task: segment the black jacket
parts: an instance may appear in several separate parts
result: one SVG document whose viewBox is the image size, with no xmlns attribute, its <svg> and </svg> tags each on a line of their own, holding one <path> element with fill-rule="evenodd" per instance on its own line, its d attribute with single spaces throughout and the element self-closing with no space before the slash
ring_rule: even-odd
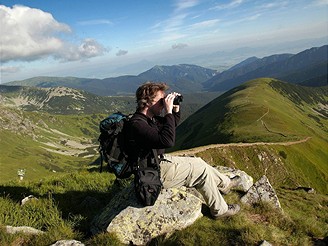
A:
<svg viewBox="0 0 328 246">
<path fill-rule="evenodd" d="M 138 152 L 139 156 L 144 155 L 151 152 L 153 148 L 157 150 L 158 155 L 164 154 L 166 148 L 174 146 L 175 142 L 175 138 L 176 128 L 180 120 L 180 112 L 165 115 L 164 117 L 157 116 L 152 119 L 141 113 L 137 112 L 132 116 L 129 122 L 129 138 L 134 140 L 135 148 Z"/>
</svg>

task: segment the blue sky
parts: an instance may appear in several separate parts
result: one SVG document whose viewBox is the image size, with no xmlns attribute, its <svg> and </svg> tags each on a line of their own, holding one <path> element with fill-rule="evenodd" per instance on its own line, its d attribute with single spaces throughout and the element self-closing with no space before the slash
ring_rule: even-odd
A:
<svg viewBox="0 0 328 246">
<path fill-rule="evenodd" d="M 141 1 L 131 0 L 127 1 L 89 0 L 21 0 L 0 0 L 1 33 L 0 37 L 1 61 L 1 83 L 38 76 L 69 76 L 102 78 L 128 74 L 138 74 L 154 65 L 169 65 L 183 63 L 191 63 L 212 68 L 230 65 L 245 58 L 249 54 L 241 54 L 214 60 L 206 59 L 207 55 L 219 51 L 227 52 L 244 47 L 254 48 L 254 55 L 269 55 L 273 52 L 294 52 L 317 44 L 314 40 L 320 39 L 324 44 L 328 44 L 328 0 L 277 0 L 273 1 L 261 0 L 163 0 Z M 293 47 L 292 43 L 307 39 L 302 46 Z"/>
</svg>

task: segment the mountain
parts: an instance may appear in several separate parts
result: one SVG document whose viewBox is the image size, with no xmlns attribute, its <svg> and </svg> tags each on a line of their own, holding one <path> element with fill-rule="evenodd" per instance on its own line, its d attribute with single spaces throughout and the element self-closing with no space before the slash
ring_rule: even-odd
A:
<svg viewBox="0 0 328 246">
<path fill-rule="evenodd" d="M 244 61 L 225 71 L 214 76 L 214 77 L 203 83 L 205 89 L 211 91 L 226 91 L 235 87 L 249 80 L 264 77 L 271 77 L 293 83 L 305 83 L 309 86 L 322 86 L 327 85 L 328 75 L 327 69 L 328 61 L 328 47 L 326 44 L 325 46 L 312 48 L 301 52 L 295 55 L 290 54 L 274 55 L 260 59 L 257 59 L 253 57 Z"/>
<path fill-rule="evenodd" d="M 261 78 L 246 83 L 228 91 L 201 108 L 178 126 L 176 138 L 176 146 L 171 151 L 179 150 L 178 154 L 195 155 L 200 156 L 213 165 L 222 165 L 244 170 L 252 174 L 256 178 L 260 178 L 261 175 L 266 174 L 274 185 L 278 187 L 285 185 L 289 187 L 301 184 L 306 187 L 312 187 L 324 194 L 328 194 L 328 184 L 327 179 L 328 167 L 327 163 L 328 157 L 328 129 L 328 86 L 322 87 L 305 87 L 268 78 Z"/>
<path fill-rule="evenodd" d="M 20 81 L 15 81 L 4 84 L 7 85 L 18 85 L 44 87 L 58 87 L 63 86 L 77 89 L 87 91 L 94 94 L 103 96 L 112 95 L 134 95 L 135 92 L 139 85 L 147 81 L 157 81 L 166 82 L 174 90 L 178 90 L 182 93 L 198 92 L 202 90 L 202 86 L 201 83 L 212 77 L 216 71 L 212 69 L 209 69 L 194 65 L 180 64 L 182 65 L 164 66 L 156 66 L 136 76 L 129 75 L 116 77 L 112 78 L 98 79 L 77 78 L 71 77 L 38 77 Z"/>
<path fill-rule="evenodd" d="M 135 107 L 134 102 L 135 101 L 134 97 L 101 97 L 87 92 L 65 87 L 60 87 L 40 88 L 29 86 L 12 86 L 0 85 L 0 102 L 1 106 L 18 108 L 27 111 L 32 111 L 45 112 L 53 114 L 74 114 L 109 113 L 117 111 L 130 112 L 134 111 Z"/>
<path fill-rule="evenodd" d="M 0 106 L 14 108 L 26 111 L 44 112 L 52 114 L 80 114 L 110 114 L 119 111 L 128 114 L 134 112 L 136 107 L 135 100 L 135 96 L 98 96 L 91 93 L 66 87 L 58 87 L 42 88 L 30 86 L 14 86 L 0 85 Z M 198 93 L 192 93 L 184 95 L 182 120 L 186 119 L 187 117 L 219 95 L 221 93 L 215 92 L 200 92 Z"/>
<path fill-rule="evenodd" d="M 328 113 L 327 107 L 328 87 L 324 87 L 310 88 L 284 82 L 269 78 L 264 78 L 251 81 L 237 87 L 223 94 L 200 109 L 191 116 L 177 128 L 177 149 L 184 149 L 211 144 L 238 142 L 255 142 L 259 139 L 269 142 L 277 141 L 291 141 L 298 140 L 307 136 L 312 135 L 310 128 L 314 126 L 318 132 L 321 132 L 320 136 L 328 139 L 327 133 Z"/>
<path fill-rule="evenodd" d="M 147 81 L 157 81 L 166 82 L 173 90 L 184 94 L 205 91 L 212 91 L 223 92 L 231 89 L 249 80 L 264 77 L 272 77 L 292 83 L 298 83 L 309 86 L 322 86 L 327 85 L 327 74 L 328 56 L 327 45 L 313 48 L 301 52 L 297 54 L 276 54 L 262 58 L 261 59 L 253 56 L 243 61 L 220 73 L 215 70 L 194 65 L 184 64 L 168 66 L 155 66 L 148 70 L 137 75 L 129 75 L 100 79 L 95 79 L 68 77 L 37 77 L 20 81 L 7 82 L 6 85 L 19 85 L 43 87 L 57 87 L 61 86 L 73 88 L 86 91 L 94 94 L 103 96 L 114 95 L 133 95 L 139 85 Z M 235 52 L 246 52 L 244 49 Z"/>
<path fill-rule="evenodd" d="M 155 81 L 169 81 L 170 89 L 176 91 L 183 93 L 187 93 L 198 92 L 203 90 L 202 86 L 202 82 L 206 81 L 215 75 L 215 71 L 211 69 L 203 68 L 195 65 L 191 65 L 183 64 L 184 65 L 172 66 L 156 66 L 149 70 L 143 73 L 139 74 L 139 77 L 144 79 L 144 81 L 150 78 Z"/>
</svg>

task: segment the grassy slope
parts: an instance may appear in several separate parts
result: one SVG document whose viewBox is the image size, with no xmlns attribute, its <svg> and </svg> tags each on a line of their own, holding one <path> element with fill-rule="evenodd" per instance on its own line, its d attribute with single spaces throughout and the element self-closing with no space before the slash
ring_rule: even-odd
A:
<svg viewBox="0 0 328 246">
<path fill-rule="evenodd" d="M 114 182 L 114 176 L 108 173 L 88 172 L 84 171 L 71 173 L 61 174 L 38 181 L 31 182 L 25 181 L 21 182 L 15 181 L 7 182 L 0 185 L 0 241 L 4 245 L 16 245 L 17 241 L 24 242 L 24 245 L 49 245 L 58 240 L 74 238 L 83 242 L 87 245 L 120 245 L 113 235 L 105 233 L 90 237 L 88 230 L 92 219 L 109 201 L 118 191 L 119 187 Z M 253 207 L 242 205 L 242 212 L 231 218 L 214 221 L 207 216 L 208 212 L 204 210 L 205 216 L 184 230 L 176 232 L 168 238 L 161 236 L 155 239 L 151 245 L 213 245 L 213 242 L 221 242 L 216 245 L 259 245 L 261 241 L 265 239 L 274 245 L 313 245 L 313 239 L 327 236 L 328 226 L 327 220 L 328 206 L 328 197 L 318 194 L 308 194 L 303 191 L 296 191 L 285 189 L 277 189 L 284 212 L 276 210 L 265 204 L 259 204 Z M 47 233 L 37 236 L 17 234 L 11 236 L 5 232 L 1 225 L 21 226 L 26 225 L 45 231 Z M 21 199 L 31 193 L 39 199 L 22 206 L 18 205 Z M 241 194 L 234 192 L 224 197 L 229 202 L 236 202 Z"/>
<path fill-rule="evenodd" d="M 247 83 L 228 92 L 217 98 L 197 112 L 179 126 L 178 133 L 177 146 L 183 149 L 203 145 L 230 142 L 283 142 L 288 142 L 310 138 L 307 142 L 287 146 L 279 144 L 273 146 L 231 147 L 225 147 L 203 151 L 199 155 L 214 165 L 224 165 L 239 168 L 246 171 L 257 179 L 264 174 L 268 175 L 273 184 L 277 185 L 310 186 L 323 193 L 328 195 L 328 152 L 323 150 L 328 149 L 328 120 L 313 110 L 318 108 L 318 103 L 325 103 L 328 99 L 327 88 L 309 88 L 292 85 L 270 79 L 258 79 Z M 268 156 L 269 160 L 267 164 L 258 157 L 261 153 Z"/>
<path fill-rule="evenodd" d="M 1 150 L 0 163 L 0 180 L 3 181 L 17 179 L 17 169 L 26 169 L 25 179 L 30 180 L 39 179 L 48 176 L 55 175 L 54 171 L 58 172 L 78 169 L 91 163 L 99 156 L 96 150 L 97 146 L 98 122 L 106 115 L 68 115 L 64 116 L 60 115 L 50 115 L 46 113 L 25 112 L 13 110 L 6 109 L 6 112 L 10 112 L 16 120 L 17 129 L 0 130 L 0 146 Z M 66 141 L 71 141 L 79 145 L 91 145 L 86 151 L 79 151 L 79 149 L 64 143 Z"/>
<path fill-rule="evenodd" d="M 312 118 L 308 117 L 309 114 L 315 115 L 310 107 L 316 107 L 317 105 L 306 104 L 302 105 L 297 105 L 294 101 L 290 100 L 286 94 L 282 94 L 272 88 L 270 84 L 284 85 L 284 82 L 274 81 L 269 79 L 260 79 L 251 81 L 231 90 L 217 98 L 199 110 L 179 126 L 177 132 L 178 137 L 177 142 L 177 148 L 183 149 L 215 143 L 240 142 L 250 142 L 263 141 L 270 142 L 287 141 L 300 139 L 309 135 L 313 135 L 310 128 L 315 124 L 315 130 L 320 136 L 327 131 L 327 119 L 321 118 L 325 125 L 322 129 L 316 125 L 319 124 Z M 327 101 L 328 95 L 327 88 L 324 92 L 320 91 L 318 93 L 322 95 L 325 92 Z M 289 92 L 300 86 L 292 85 Z M 307 91 L 318 89 L 302 87 Z"/>
</svg>

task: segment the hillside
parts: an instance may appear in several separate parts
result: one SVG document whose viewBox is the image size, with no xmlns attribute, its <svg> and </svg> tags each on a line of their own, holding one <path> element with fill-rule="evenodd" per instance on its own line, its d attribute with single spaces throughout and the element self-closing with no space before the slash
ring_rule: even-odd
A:
<svg viewBox="0 0 328 246">
<path fill-rule="evenodd" d="M 0 179 L 3 181 L 17 178 L 17 169 L 25 169 L 27 173 L 26 178 L 30 180 L 43 176 L 53 175 L 54 172 L 62 172 L 80 169 L 96 161 L 99 156 L 97 151 L 99 130 L 98 131 L 99 122 L 109 114 L 119 111 L 127 114 L 135 111 L 135 98 L 131 96 L 121 97 L 117 96 L 107 97 L 98 96 L 86 92 L 64 87 L 42 88 L 22 86 L 8 86 L 0 85 L 0 147 L 1 151 L 0 158 Z M 216 93 L 199 93 L 186 95 L 184 99 L 184 109 L 182 120 L 219 95 Z"/>
<path fill-rule="evenodd" d="M 32 112 L 28 112 L 17 109 L 11 108 L 0 107 L 0 147 L 1 151 L 0 162 L 0 181 L 15 180 L 19 169 L 26 169 L 26 180 L 34 180 L 43 177 L 55 175 L 56 172 L 65 172 L 79 169 L 83 166 L 89 165 L 97 154 L 97 141 L 98 123 L 104 116 L 94 114 L 88 115 L 53 115 L 46 113 Z"/>
<path fill-rule="evenodd" d="M 65 87 L 60 87 L 40 88 L 29 86 L 10 86 L 0 85 L 0 104 L 5 107 L 18 108 L 27 111 L 47 112 L 53 114 L 80 114 L 103 113 L 108 113 L 116 111 L 130 112 L 134 110 L 134 96 L 126 97 L 101 97 L 87 92 Z"/>
<path fill-rule="evenodd" d="M 270 142 L 298 140 L 313 134 L 311 128 L 315 127 L 318 136 L 324 137 L 327 130 L 327 107 L 328 87 L 309 88 L 291 84 L 267 78 L 268 79 L 259 79 L 248 82 L 225 93 L 200 109 L 179 126 L 177 130 L 177 134 L 178 138 L 177 145 L 179 149 L 183 149 L 216 143 L 243 142 L 255 142 L 259 140 Z"/>
<path fill-rule="evenodd" d="M 214 165 L 223 165 L 246 170 L 256 177 L 265 174 L 269 176 L 275 186 L 281 187 L 281 185 L 294 186 L 298 184 L 302 186 L 311 186 L 323 193 L 328 195 L 328 153 L 323 150 L 328 149 L 328 99 L 328 87 L 308 88 L 267 78 L 250 81 L 223 94 L 199 110 L 180 125 L 177 130 L 177 141 L 176 146 L 173 150 L 182 150 L 177 153 L 199 155 Z M 187 150 L 195 147 L 200 147 L 195 150 Z"/>
</svg>

